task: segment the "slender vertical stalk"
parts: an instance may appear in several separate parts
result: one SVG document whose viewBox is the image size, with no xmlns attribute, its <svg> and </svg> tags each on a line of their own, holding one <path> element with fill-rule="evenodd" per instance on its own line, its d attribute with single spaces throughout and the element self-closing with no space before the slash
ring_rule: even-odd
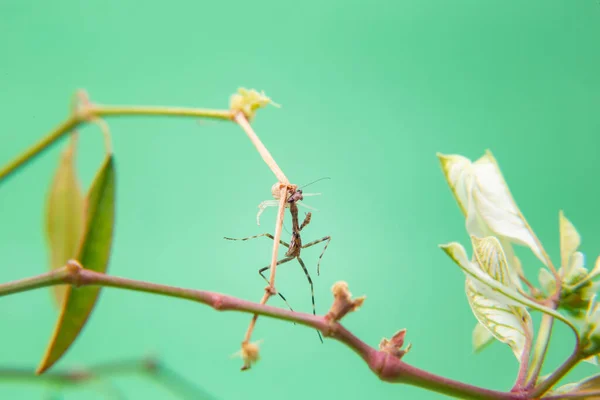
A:
<svg viewBox="0 0 600 400">
<path fill-rule="evenodd" d="M 275 282 L 277 263 L 278 251 L 282 228 L 285 209 L 285 203 L 287 195 L 287 187 L 283 185 L 280 191 L 280 200 L 276 224 L 270 271 L 269 287 L 266 290 L 260 302 L 261 305 L 265 305 L 271 295 L 275 294 Z M 258 318 L 258 314 L 254 314 L 244 337 L 243 344 L 249 342 Z"/>
<path fill-rule="evenodd" d="M 239 125 L 245 132 L 251 141 L 255 146 L 257 150 L 265 162 L 276 176 L 280 183 L 288 185 L 290 183 L 289 181 L 283 172 L 279 167 L 270 153 L 264 145 L 260 140 L 252 128 L 244 114 L 240 112 L 235 115 L 235 120 Z"/>
<path fill-rule="evenodd" d="M 527 377 L 526 388 L 531 388 L 535 385 L 542 368 L 549 344 L 551 334 L 553 326 L 554 319 L 551 315 L 543 314 L 533 354 L 531 365 Z"/>
<path fill-rule="evenodd" d="M 577 347 L 575 350 L 564 363 L 547 378 L 532 390 L 530 394 L 530 398 L 537 398 L 545 393 L 549 390 L 563 377 L 581 360 L 581 356 Z"/>
<path fill-rule="evenodd" d="M 527 374 L 531 352 L 532 343 L 533 339 L 532 335 L 528 334 L 525 343 L 522 355 L 520 362 L 520 366 L 515 383 L 513 387 L 513 391 L 522 391 L 525 386 L 525 383 L 527 378 Z"/>
</svg>

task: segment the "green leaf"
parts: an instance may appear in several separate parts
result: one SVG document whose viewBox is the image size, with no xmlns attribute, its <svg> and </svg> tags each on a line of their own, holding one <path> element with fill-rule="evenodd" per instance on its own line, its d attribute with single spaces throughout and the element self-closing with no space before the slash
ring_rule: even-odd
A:
<svg viewBox="0 0 600 400">
<path fill-rule="evenodd" d="M 565 217 L 563 212 L 560 210 L 559 215 L 560 249 L 562 266 L 565 272 L 565 276 L 570 276 L 571 258 L 580 246 L 581 240 L 580 236 L 572 223 Z"/>
<path fill-rule="evenodd" d="M 115 184 L 115 175 L 113 157 L 108 155 L 94 180 L 87 198 L 85 213 L 86 217 L 86 230 L 76 258 L 86 269 L 104 273 L 108 264 L 112 241 L 114 218 Z M 99 295 L 100 287 L 88 287 L 76 288 L 69 286 L 66 291 L 62 309 L 51 340 L 44 356 L 37 370 L 38 375 L 43 373 L 61 358 L 70 347 L 77 337 L 88 319 Z"/>
<path fill-rule="evenodd" d="M 76 132 L 72 136 L 68 149 L 63 150 L 57 170 L 51 185 L 47 201 L 45 223 L 47 244 L 49 248 L 49 263 L 50 269 L 56 269 L 65 265 L 67 261 L 75 257 L 77 253 L 83 232 L 84 224 L 84 197 L 76 173 L 75 161 L 76 139 Z M 56 285 L 52 287 L 57 306 L 61 305 L 67 285 Z"/>
<path fill-rule="evenodd" d="M 478 322 L 475 327 L 472 334 L 472 339 L 473 349 L 476 354 L 481 351 L 494 341 L 495 338 L 485 326 Z"/>
</svg>

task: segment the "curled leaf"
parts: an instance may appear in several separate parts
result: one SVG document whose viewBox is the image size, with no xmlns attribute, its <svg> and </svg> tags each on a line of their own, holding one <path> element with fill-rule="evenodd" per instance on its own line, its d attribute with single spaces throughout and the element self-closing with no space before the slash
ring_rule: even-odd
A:
<svg viewBox="0 0 600 400">
<path fill-rule="evenodd" d="M 62 153 L 48 196 L 46 210 L 46 238 L 49 251 L 49 265 L 51 270 L 64 266 L 67 261 L 75 257 L 77 252 L 83 231 L 84 223 L 84 200 L 82 191 L 77 177 L 75 163 L 76 139 L 76 132 L 71 137 L 70 145 Z M 56 285 L 52 287 L 55 300 L 59 307 L 62 302 L 67 285 Z"/>
<path fill-rule="evenodd" d="M 479 237 L 496 236 L 502 244 L 513 276 L 518 278 L 518 272 L 513 260 L 513 252 L 508 243 L 513 243 L 528 246 L 541 261 L 546 264 L 542 249 L 535 236 L 516 204 L 511 194 L 507 184 L 493 155 L 489 151 L 474 163 L 461 155 L 448 155 L 438 154 L 445 177 L 458 203 L 466 218 L 466 227 L 469 234 Z"/>
<path fill-rule="evenodd" d="M 112 241 L 114 217 L 115 185 L 114 160 L 110 154 L 105 160 L 94 180 L 86 199 L 85 216 L 85 232 L 76 258 L 85 268 L 98 272 L 105 272 L 108 264 Z M 100 291 L 99 287 L 88 287 L 76 288 L 69 286 L 66 291 L 60 315 L 56 325 L 52 338 L 44 356 L 37 370 L 38 375 L 43 373 L 62 357 L 78 336 L 90 315 Z"/>
</svg>

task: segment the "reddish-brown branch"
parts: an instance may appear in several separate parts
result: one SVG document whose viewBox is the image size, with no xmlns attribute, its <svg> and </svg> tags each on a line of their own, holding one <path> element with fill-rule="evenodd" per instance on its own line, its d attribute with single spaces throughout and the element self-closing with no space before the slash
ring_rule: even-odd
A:
<svg viewBox="0 0 600 400">
<path fill-rule="evenodd" d="M 69 263 L 67 266 L 32 278 L 0 284 L 0 297 L 37 288 L 59 284 L 72 284 L 78 286 L 98 286 L 119 288 L 191 300 L 207 305 L 219 311 L 235 311 L 256 314 L 293 322 L 320 330 L 324 336 L 332 338 L 344 344 L 358 354 L 381 380 L 393 383 L 405 383 L 441 393 L 466 399 L 492 399 L 521 400 L 527 398 L 526 394 L 501 392 L 485 389 L 438 376 L 409 365 L 397 358 L 383 351 L 376 350 L 365 343 L 337 322 L 332 321 L 325 317 L 278 308 L 248 301 L 219 293 L 175 287 L 111 276 L 85 269 L 74 263 Z"/>
</svg>

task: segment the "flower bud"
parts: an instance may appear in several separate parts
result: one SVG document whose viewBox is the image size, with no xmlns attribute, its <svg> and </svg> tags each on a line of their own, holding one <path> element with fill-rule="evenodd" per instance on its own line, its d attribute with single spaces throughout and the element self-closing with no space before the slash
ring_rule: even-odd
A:
<svg viewBox="0 0 600 400">
<path fill-rule="evenodd" d="M 257 110 L 271 104 L 277 107 L 281 107 L 275 103 L 263 92 L 258 93 L 255 89 L 250 90 L 243 88 L 239 88 L 237 93 L 233 94 L 230 99 L 230 109 L 235 112 L 242 112 L 250 122 L 254 118 Z"/>
</svg>

